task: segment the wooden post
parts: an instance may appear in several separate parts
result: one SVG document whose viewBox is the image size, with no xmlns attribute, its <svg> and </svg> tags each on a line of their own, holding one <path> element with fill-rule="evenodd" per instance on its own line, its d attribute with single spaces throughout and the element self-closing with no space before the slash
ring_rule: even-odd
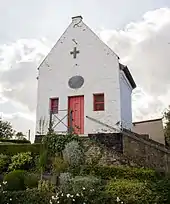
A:
<svg viewBox="0 0 170 204">
<path fill-rule="evenodd" d="M 50 109 L 50 114 L 49 127 L 49 133 L 52 133 L 52 111 Z"/>
<path fill-rule="evenodd" d="M 72 122 L 73 118 L 72 117 L 72 112 L 74 111 L 70 110 L 69 113 L 69 122 L 68 133 L 71 134 L 72 134 L 73 130 L 72 126 Z"/>
</svg>

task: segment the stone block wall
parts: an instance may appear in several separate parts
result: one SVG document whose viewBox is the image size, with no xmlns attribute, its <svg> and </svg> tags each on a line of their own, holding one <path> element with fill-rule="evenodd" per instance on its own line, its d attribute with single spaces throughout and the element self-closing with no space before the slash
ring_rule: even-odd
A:
<svg viewBox="0 0 170 204">
<path fill-rule="evenodd" d="M 112 150 L 115 150 L 117 152 L 121 152 L 122 154 L 123 150 L 123 144 L 122 135 L 118 133 L 99 133 L 97 134 L 89 134 L 88 136 L 90 139 L 95 141 L 98 142 L 102 143 L 106 147 Z"/>
<path fill-rule="evenodd" d="M 96 143 L 96 141 L 87 137 L 83 137 L 82 140 L 83 144 L 85 148 L 85 153 L 86 163 L 92 165 L 98 164 L 101 165 L 108 165 L 123 166 L 139 167 L 141 166 L 137 164 L 130 158 L 129 158 L 126 156 L 121 152 L 117 152 L 114 148 L 104 146 L 106 145 L 102 143 L 101 143 L 99 139 Z M 104 141 L 103 139 L 102 141 Z M 112 136 L 113 138 L 113 135 Z"/>
<path fill-rule="evenodd" d="M 152 168 L 161 172 L 170 172 L 170 150 L 165 147 L 165 145 L 161 144 L 150 139 L 146 136 L 136 134 L 127 130 L 127 132 L 125 129 L 124 133 L 111 133 L 95 134 L 89 135 L 89 138 L 94 140 L 100 143 L 105 146 L 105 150 L 102 157 L 103 161 L 106 161 L 103 163 L 112 164 L 116 163 L 122 164 L 121 160 L 126 160 L 125 164 L 127 165 L 129 164 L 132 166 L 141 166 L 145 167 Z M 128 160 L 129 162 L 126 161 Z"/>
<path fill-rule="evenodd" d="M 165 148 L 165 146 L 149 139 L 150 140 L 146 140 L 137 136 L 138 135 L 130 135 L 132 136 L 123 135 L 123 154 L 129 157 L 130 157 L 137 162 L 141 162 L 145 168 L 146 167 L 147 167 L 155 169 L 161 172 L 170 172 L 170 152 L 169 150 Z"/>
</svg>

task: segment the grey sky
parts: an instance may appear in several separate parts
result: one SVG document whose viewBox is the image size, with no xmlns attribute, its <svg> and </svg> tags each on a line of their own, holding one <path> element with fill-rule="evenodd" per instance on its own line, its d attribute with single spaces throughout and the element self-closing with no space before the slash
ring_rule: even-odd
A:
<svg viewBox="0 0 170 204">
<path fill-rule="evenodd" d="M 15 1 L 9 0 L 4 1 L 2 0 L 0 2 L 0 11 L 1 15 L 0 22 L 1 26 L 0 37 L 0 41 L 4 43 L 21 38 L 38 38 L 43 37 L 52 38 L 57 38 L 63 31 L 70 21 L 70 17 L 79 14 L 83 16 L 88 25 L 89 23 L 93 29 L 98 29 L 102 26 L 108 29 L 116 29 L 124 27 L 128 23 L 132 21 L 140 20 L 142 15 L 149 10 L 153 10 L 157 8 L 170 6 L 170 0 L 145 0 L 141 1 L 131 0 L 105 0 L 107 1 L 99 0 L 85 0 L 87 1 L 72 0 L 68 1 L 64 0 L 35 0 L 37 1 L 31 0 L 28 1 L 16 0 Z"/>
<path fill-rule="evenodd" d="M 85 23 L 102 37 L 113 50 L 127 63 L 139 86 L 140 90 L 136 90 L 132 101 L 139 101 L 134 104 L 135 110 L 134 109 L 135 117 L 139 119 L 143 117 L 156 117 L 158 112 L 161 112 L 167 103 L 163 102 L 170 96 L 169 89 L 169 67 L 170 63 L 169 58 L 170 49 L 167 42 L 170 41 L 170 19 L 168 22 L 170 2 L 169 0 L 145 0 L 141 1 L 133 0 L 88 0 L 84 1 L 76 0 L 49 0 L 31 0 L 27 1 L 19 0 L 0 0 L 0 11 L 1 15 L 0 22 L 1 27 L 0 32 L 0 112 L 3 117 L 12 121 L 16 129 L 26 132 L 28 128 L 34 129 L 36 98 L 36 76 L 37 72 L 36 68 L 43 58 L 65 30 L 71 21 L 71 17 L 75 15 L 82 15 Z M 151 15 L 149 14 L 144 20 L 143 16 L 149 11 L 151 11 Z M 137 42 L 138 37 L 144 40 Z M 159 81 L 161 81 L 161 86 L 157 86 Z M 149 18 L 152 23 L 147 22 Z M 167 10 L 160 10 L 165 7 Z M 130 31 L 126 28 L 130 26 Z M 135 25 L 131 25 L 132 21 Z"/>
</svg>

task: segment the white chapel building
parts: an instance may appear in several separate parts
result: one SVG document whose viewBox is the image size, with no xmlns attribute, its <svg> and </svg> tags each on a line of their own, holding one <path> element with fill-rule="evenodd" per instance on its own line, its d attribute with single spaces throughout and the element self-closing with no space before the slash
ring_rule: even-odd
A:
<svg viewBox="0 0 170 204">
<path fill-rule="evenodd" d="M 132 127 L 132 103 L 131 94 L 136 85 L 127 67 L 119 63 L 119 57 L 103 42 L 99 38 L 83 21 L 81 16 L 72 17 L 72 21 L 71 23 L 41 64 L 39 67 L 37 103 L 36 120 L 36 130 L 37 134 L 46 133 L 49 127 L 49 122 L 52 118 L 52 123 L 54 131 L 61 133 L 67 132 L 72 127 L 75 133 L 81 135 L 86 135 L 92 133 L 100 133 L 108 131 L 113 132 L 113 130 L 108 127 L 117 127 L 116 124 L 121 124 L 124 128 L 131 129 Z"/>
</svg>

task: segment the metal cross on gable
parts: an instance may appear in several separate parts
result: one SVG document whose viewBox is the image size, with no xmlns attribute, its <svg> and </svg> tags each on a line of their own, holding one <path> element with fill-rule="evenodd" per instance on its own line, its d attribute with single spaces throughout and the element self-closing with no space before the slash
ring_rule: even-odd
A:
<svg viewBox="0 0 170 204">
<path fill-rule="evenodd" d="M 75 59 L 77 55 L 78 53 L 79 55 L 80 51 L 76 49 L 78 48 L 74 47 L 73 51 L 70 52 L 71 56 L 72 54 L 74 59 Z"/>
</svg>

